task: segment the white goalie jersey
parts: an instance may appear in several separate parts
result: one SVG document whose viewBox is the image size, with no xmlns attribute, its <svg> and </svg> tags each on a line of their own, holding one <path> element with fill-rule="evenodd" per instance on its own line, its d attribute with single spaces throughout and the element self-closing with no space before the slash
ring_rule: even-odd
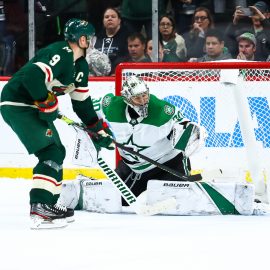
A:
<svg viewBox="0 0 270 270">
<path fill-rule="evenodd" d="M 102 99 L 102 117 L 107 121 L 114 134 L 116 141 L 160 163 L 163 163 L 173 158 L 181 152 L 186 152 L 187 147 L 190 143 L 199 140 L 200 136 L 200 129 L 196 124 L 196 136 L 194 135 L 195 125 L 190 125 L 190 121 L 183 116 L 179 110 L 169 103 L 159 99 L 155 95 L 150 95 L 149 108 L 147 119 L 140 117 L 136 119 L 132 119 L 128 111 L 128 106 L 121 97 L 108 94 Z M 128 161 L 130 167 L 137 173 L 142 173 L 154 168 L 154 165 L 138 157 L 119 149 L 120 155 Z"/>
</svg>

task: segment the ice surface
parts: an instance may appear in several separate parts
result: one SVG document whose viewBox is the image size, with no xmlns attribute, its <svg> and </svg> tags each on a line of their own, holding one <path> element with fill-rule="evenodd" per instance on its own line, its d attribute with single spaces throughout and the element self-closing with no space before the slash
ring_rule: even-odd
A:
<svg viewBox="0 0 270 270">
<path fill-rule="evenodd" d="M 270 216 L 203 216 L 198 217 L 182 216 L 158 216 L 144 217 L 133 214 L 102 214 L 76 211 L 76 222 L 64 229 L 35 231 L 29 229 L 29 215 L 28 194 L 32 181 L 26 180 L 0 179 L 0 270 L 114 270 L 199 270 L 203 269 L 210 270 L 240 270 L 269 269 L 270 265 Z"/>
</svg>

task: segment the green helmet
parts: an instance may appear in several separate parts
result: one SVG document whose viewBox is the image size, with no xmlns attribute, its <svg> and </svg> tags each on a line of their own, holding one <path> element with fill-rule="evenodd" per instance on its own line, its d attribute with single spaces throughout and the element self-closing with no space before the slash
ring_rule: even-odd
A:
<svg viewBox="0 0 270 270">
<path fill-rule="evenodd" d="M 70 19 L 65 25 L 64 30 L 64 36 L 66 41 L 77 42 L 80 38 L 81 36 L 85 36 L 89 39 L 90 37 L 95 35 L 95 30 L 92 24 L 91 24 L 84 20 L 78 19 L 72 18 L 74 19 Z"/>
</svg>

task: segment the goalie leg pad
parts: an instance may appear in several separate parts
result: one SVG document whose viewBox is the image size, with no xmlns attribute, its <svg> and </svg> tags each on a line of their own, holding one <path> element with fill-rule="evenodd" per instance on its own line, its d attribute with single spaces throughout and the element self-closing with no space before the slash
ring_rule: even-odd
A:
<svg viewBox="0 0 270 270">
<path fill-rule="evenodd" d="M 78 210 L 80 209 L 79 205 L 80 191 L 80 179 L 74 179 L 76 180 L 66 181 L 62 184 L 62 190 L 60 196 L 58 200 L 58 203 L 66 206 L 66 207 Z"/>
<path fill-rule="evenodd" d="M 83 175 L 79 175 L 76 180 L 66 181 L 62 186 L 62 190 L 58 202 L 59 202 L 69 208 L 77 210 L 85 210 L 93 212 L 108 213 L 118 213 L 122 212 L 122 205 L 121 196 L 109 179 L 101 180 L 92 179 Z"/>
<path fill-rule="evenodd" d="M 122 212 L 122 203 L 121 196 L 111 181 L 106 179 L 102 180 L 93 180 L 86 177 L 81 181 L 81 190 L 82 194 L 81 197 L 82 209 L 93 212 L 106 213 L 118 213 Z"/>
<path fill-rule="evenodd" d="M 176 199 L 177 204 L 176 208 L 162 213 L 162 214 L 173 215 L 222 215 L 231 214 L 252 215 L 254 208 L 254 187 L 252 184 L 238 183 L 224 183 L 202 182 L 184 182 L 153 180 L 149 180 L 147 187 L 147 202 L 150 204 L 156 203 L 162 200 L 172 197 Z"/>
</svg>

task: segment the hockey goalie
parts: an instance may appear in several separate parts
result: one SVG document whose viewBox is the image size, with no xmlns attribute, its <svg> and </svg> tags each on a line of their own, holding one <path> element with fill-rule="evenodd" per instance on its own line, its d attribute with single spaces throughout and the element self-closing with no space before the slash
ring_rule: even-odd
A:
<svg viewBox="0 0 270 270">
<path fill-rule="evenodd" d="M 207 215 L 232 214 L 253 215 L 258 208 L 254 200 L 254 188 L 252 184 L 246 183 L 244 179 L 236 182 L 228 181 L 222 175 L 218 177 L 206 176 L 199 182 L 184 181 L 180 176 L 171 174 L 167 168 L 177 171 L 182 175 L 189 177 L 191 170 L 190 157 L 198 153 L 204 145 L 207 135 L 204 128 L 186 118 L 175 106 L 150 94 L 148 86 L 139 76 L 129 76 L 122 86 L 121 96 L 115 96 L 108 93 L 103 99 L 100 107 L 102 116 L 107 121 L 103 125 L 104 129 L 108 124 L 112 131 L 115 142 L 119 143 L 132 150 L 132 154 L 122 149 L 118 149 L 121 159 L 118 163 L 115 171 L 135 195 L 142 205 L 153 205 L 173 197 L 176 203 L 164 210 L 159 214 L 178 215 Z M 106 213 L 117 213 L 127 211 L 127 204 L 125 200 L 121 199 L 121 195 L 109 179 L 101 180 L 90 179 L 80 175 L 77 180 L 63 184 L 63 190 L 60 199 L 65 201 L 68 207 Z M 93 151 L 94 145 L 81 147 L 84 149 L 91 148 L 84 156 Z M 153 161 L 145 160 L 135 153 L 139 153 Z M 80 144 L 85 141 L 81 133 Z"/>
</svg>

